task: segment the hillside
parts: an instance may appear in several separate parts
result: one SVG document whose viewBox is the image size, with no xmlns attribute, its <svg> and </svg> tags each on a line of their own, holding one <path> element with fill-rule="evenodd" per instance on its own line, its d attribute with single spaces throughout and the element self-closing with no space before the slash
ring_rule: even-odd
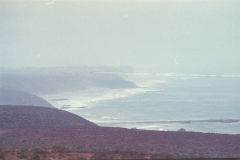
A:
<svg viewBox="0 0 240 160">
<path fill-rule="evenodd" d="M 4 86 L 0 86 L 0 105 L 23 105 L 40 106 L 48 107 L 52 108 L 53 106 L 45 100 L 40 97 L 27 92 L 12 88 L 13 87 Z"/>
<path fill-rule="evenodd" d="M 174 157 L 178 158 L 183 157 L 209 157 L 213 158 L 234 157 L 240 157 L 240 135 L 234 135 L 212 134 L 188 132 L 147 131 L 142 130 L 106 127 L 99 127 L 92 123 L 82 118 L 68 112 L 55 109 L 39 107 L 23 106 L 21 108 L 17 106 L 0 106 L 0 148 L 16 148 L 20 149 L 27 148 L 29 149 L 43 147 L 41 148 L 51 147 L 55 145 L 68 147 L 87 152 L 100 152 L 105 153 L 113 151 L 126 152 L 133 152 L 149 154 L 164 158 L 169 157 Z"/>
<path fill-rule="evenodd" d="M 39 148 L 28 150 L 13 150 L 15 149 L 7 150 L 0 150 L 0 159 L 19 160 L 96 160 L 103 159 L 101 160 L 112 159 L 142 159 L 157 158 L 157 156 L 155 156 L 147 154 L 141 154 L 134 152 L 117 152 L 119 151 L 113 152 L 104 152 L 106 153 L 98 152 L 86 152 L 79 150 L 74 150 L 67 148 L 59 146 L 54 146 L 51 148 L 45 148 L 39 149 Z"/>
<path fill-rule="evenodd" d="M 82 71 L 75 68 L 39 68 L 27 69 L 22 68 L 22 69 L 5 69 L 0 70 L 0 85 L 7 86 L 11 86 L 15 88 L 26 91 L 30 93 L 38 95 L 56 93 L 62 92 L 77 91 L 82 90 L 99 87 L 102 88 L 133 88 L 137 86 L 134 83 L 124 79 L 116 74 L 105 74 L 88 70 L 90 71 Z"/>
<path fill-rule="evenodd" d="M 5 106 L 7 105 L 1 106 L 0 104 L 0 127 L 18 127 L 16 128 L 25 127 L 35 127 L 33 128 L 42 127 L 92 127 L 96 127 L 98 126 L 93 123 L 88 121 L 74 114 L 65 111 L 52 108 L 41 107 L 23 106 Z"/>
</svg>

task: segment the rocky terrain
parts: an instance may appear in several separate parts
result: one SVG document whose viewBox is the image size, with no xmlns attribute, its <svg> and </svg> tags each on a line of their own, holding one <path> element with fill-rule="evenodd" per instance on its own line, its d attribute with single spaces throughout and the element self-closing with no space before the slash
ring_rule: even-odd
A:
<svg viewBox="0 0 240 160">
<path fill-rule="evenodd" d="M 75 150 L 59 146 L 54 146 L 50 148 L 41 148 L 43 149 L 37 148 L 29 150 L 23 149 L 19 150 L 15 149 L 7 150 L 1 150 L 0 153 L 0 159 L 11 160 L 84 160 L 111 159 L 150 159 L 157 158 L 157 156 L 156 155 L 144 154 L 140 154 L 136 152 L 121 152 L 117 151 L 113 152 L 86 152 L 79 150 Z"/>
</svg>

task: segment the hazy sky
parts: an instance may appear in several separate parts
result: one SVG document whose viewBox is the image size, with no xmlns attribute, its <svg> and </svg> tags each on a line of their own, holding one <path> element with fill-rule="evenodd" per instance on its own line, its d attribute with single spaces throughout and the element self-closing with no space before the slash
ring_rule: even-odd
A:
<svg viewBox="0 0 240 160">
<path fill-rule="evenodd" d="M 137 68 L 155 68 L 161 71 L 219 72 L 232 73 L 240 73 L 240 0 L 74 0 L 41 0 L 37 1 L 11 0 L 0 0 L 0 66 L 4 67 L 11 66 L 71 66 L 86 65 L 131 66 Z"/>
</svg>

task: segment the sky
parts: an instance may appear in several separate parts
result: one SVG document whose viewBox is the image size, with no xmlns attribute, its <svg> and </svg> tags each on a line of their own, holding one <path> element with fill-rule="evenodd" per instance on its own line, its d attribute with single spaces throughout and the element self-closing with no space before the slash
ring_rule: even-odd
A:
<svg viewBox="0 0 240 160">
<path fill-rule="evenodd" d="M 240 74 L 240 1 L 238 0 L 30 0 L 0 0 L 0 67 L 47 66 L 129 66 L 141 70 L 147 69 L 150 71 L 173 72 L 218 73 Z"/>
</svg>

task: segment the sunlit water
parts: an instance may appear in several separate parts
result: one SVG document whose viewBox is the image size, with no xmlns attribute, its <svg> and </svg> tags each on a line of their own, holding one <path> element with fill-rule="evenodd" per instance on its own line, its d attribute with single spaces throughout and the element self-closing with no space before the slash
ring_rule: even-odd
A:
<svg viewBox="0 0 240 160">
<path fill-rule="evenodd" d="M 174 131 L 184 127 L 187 131 L 208 132 L 217 133 L 240 134 L 240 75 L 193 75 L 171 74 L 154 74 L 146 73 L 144 74 L 128 74 L 126 78 L 136 83 L 140 88 L 128 89 L 103 89 L 99 88 L 71 93 L 64 93 L 52 95 L 44 95 L 51 103 L 57 107 L 77 114 L 102 126 L 111 126 L 133 128 L 155 130 L 169 130 Z"/>
</svg>

